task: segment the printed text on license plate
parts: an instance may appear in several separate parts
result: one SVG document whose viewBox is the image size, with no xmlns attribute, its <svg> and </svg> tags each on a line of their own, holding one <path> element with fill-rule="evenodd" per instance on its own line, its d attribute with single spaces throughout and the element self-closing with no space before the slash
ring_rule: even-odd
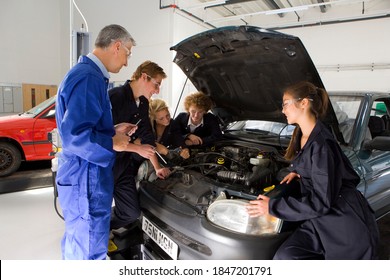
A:
<svg viewBox="0 0 390 280">
<path fill-rule="evenodd" d="M 178 245 L 174 242 L 151 222 L 144 216 L 142 220 L 142 230 L 154 241 L 159 245 L 159 247 L 163 249 L 172 259 L 177 260 L 178 254 Z"/>
</svg>

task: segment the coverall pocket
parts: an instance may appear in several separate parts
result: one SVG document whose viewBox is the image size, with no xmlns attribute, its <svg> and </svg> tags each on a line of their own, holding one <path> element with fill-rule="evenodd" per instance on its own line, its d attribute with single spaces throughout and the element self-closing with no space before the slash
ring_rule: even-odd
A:
<svg viewBox="0 0 390 280">
<path fill-rule="evenodd" d="M 101 192 L 100 188 L 99 179 L 100 174 L 98 165 L 90 164 L 89 163 L 88 170 L 88 199 L 90 202 L 90 211 L 94 211 L 96 207 L 97 206 L 101 196 Z"/>
</svg>

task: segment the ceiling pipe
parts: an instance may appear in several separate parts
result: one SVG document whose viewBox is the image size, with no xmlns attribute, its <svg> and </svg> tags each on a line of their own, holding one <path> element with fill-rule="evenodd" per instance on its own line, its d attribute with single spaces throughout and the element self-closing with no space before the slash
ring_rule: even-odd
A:
<svg viewBox="0 0 390 280">
<path fill-rule="evenodd" d="M 204 21 L 204 20 L 197 16 L 183 9 L 182 9 L 178 6 L 174 4 L 167 5 L 163 6 L 161 0 L 160 1 L 160 10 L 162 9 L 166 9 L 170 8 L 178 10 L 200 22 L 212 28 L 216 28 L 217 27 L 209 23 Z"/>
<path fill-rule="evenodd" d="M 368 16 L 364 18 L 359 17 L 359 18 L 342 19 L 334 20 L 323 21 L 319 21 L 312 23 L 295 24 L 280 26 L 265 26 L 264 28 L 272 30 L 279 30 L 295 28 L 307 27 L 318 26 L 328 25 L 344 23 L 356 22 L 360 21 L 371 20 L 381 19 L 390 17 L 390 14 L 381 14 L 383 15 L 378 15 Z"/>
<path fill-rule="evenodd" d="M 229 11 L 234 15 L 237 15 L 225 6 L 228 5 L 229 5 L 242 3 L 254 1 L 255 0 L 226 0 L 225 3 L 215 4 L 216 5 L 205 6 L 204 9 L 206 9 L 218 7 L 222 6 L 223 7 Z M 264 0 L 266 5 L 272 9 L 280 9 L 280 6 L 273 0 Z M 278 13 L 279 18 L 280 17 L 284 17 L 284 13 Z M 241 18 L 242 21 L 245 22 L 244 19 Z"/>
<path fill-rule="evenodd" d="M 379 70 L 386 70 L 390 69 L 390 63 L 368 63 L 364 64 L 344 64 L 324 65 L 319 65 L 315 67 L 320 71 L 336 71 L 338 72 L 342 71 L 363 70 L 368 70 L 372 71 Z"/>
<path fill-rule="evenodd" d="M 237 16 L 237 14 L 233 11 L 228 8 L 229 7 L 223 6 L 223 8 L 227 10 L 227 11 L 231 13 L 232 16 Z M 248 22 L 246 21 L 242 18 L 239 19 L 246 25 L 248 25 Z"/>
<path fill-rule="evenodd" d="M 265 0 L 265 4 L 273 10 L 278 10 L 282 8 L 273 0 Z M 285 13 L 278 13 L 279 18 L 280 17 L 284 17 Z"/>
<path fill-rule="evenodd" d="M 327 25 L 344 23 L 351 22 L 380 19 L 385 18 L 390 18 L 390 13 L 385 13 L 387 14 L 371 15 L 372 16 L 367 15 L 363 18 L 357 18 L 343 19 L 323 21 L 319 21 L 311 23 L 290 24 L 281 26 L 265 26 L 263 27 L 272 30 L 280 30 L 293 28 L 297 28 L 314 26 Z M 163 6 L 160 0 L 160 9 L 164 9 L 171 8 L 177 9 L 201 22 L 201 23 L 209 26 L 212 28 L 218 28 L 208 22 L 207 22 L 187 11 L 178 7 L 177 5 L 172 4 Z M 318 0 L 319 4 L 314 4 L 311 6 L 319 6 L 321 7 L 329 4 L 333 2 L 332 0 L 326 4 L 322 0 Z M 241 20 L 246 16 L 241 15 L 239 19 L 237 15 L 233 17 Z M 364 14 L 364 1 L 362 1 L 363 7 L 362 14 Z M 265 12 L 261 12 L 260 14 L 265 14 Z M 344 2 L 347 0 L 343 0 L 340 2 Z M 352 2 L 356 2 L 354 1 L 352 0 Z"/>
<path fill-rule="evenodd" d="M 301 18 L 297 12 L 297 10 L 294 11 L 294 12 L 297 17 L 297 20 L 299 23 Z M 289 0 L 287 0 L 287 1 L 291 8 L 294 8 L 292 4 L 291 4 Z M 307 8 L 303 9 L 304 10 Z M 303 5 L 302 7 L 304 7 Z"/>
<path fill-rule="evenodd" d="M 326 13 L 327 11 L 327 6 L 325 5 L 321 5 L 320 8 L 321 13 Z M 324 3 L 324 0 L 317 0 L 317 3 L 322 4 L 320 3 Z"/>
<path fill-rule="evenodd" d="M 349 4 L 362 2 L 365 0 L 342 0 L 334 1 L 336 0 L 331 0 L 328 2 L 320 3 L 304 5 L 299 6 L 295 6 L 273 10 L 263 11 L 254 12 L 246 14 L 238 15 L 239 16 L 224 17 L 216 18 L 208 20 L 207 22 L 218 22 L 225 21 L 234 20 L 247 17 L 248 16 L 261 15 L 265 15 L 283 13 L 301 11 L 299 10 L 307 9 L 327 5 L 336 4 L 334 5 L 343 4 Z"/>
<path fill-rule="evenodd" d="M 200 9 L 204 9 L 210 6 L 213 6 L 221 4 L 225 4 L 226 2 L 226 0 L 216 0 L 214 1 L 202 2 L 202 4 L 192 5 L 194 6 L 187 6 L 186 8 L 187 10 Z"/>
<path fill-rule="evenodd" d="M 227 5 L 243 3 L 248 2 L 255 1 L 253 0 L 226 0 L 225 3 L 215 4 L 216 5 L 205 6 L 204 9 L 213 8 Z"/>
</svg>

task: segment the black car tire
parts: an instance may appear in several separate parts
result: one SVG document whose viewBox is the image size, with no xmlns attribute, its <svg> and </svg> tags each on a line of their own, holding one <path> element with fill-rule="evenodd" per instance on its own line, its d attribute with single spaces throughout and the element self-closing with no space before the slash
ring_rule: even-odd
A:
<svg viewBox="0 0 390 280">
<path fill-rule="evenodd" d="M 0 143 L 0 177 L 2 177 L 7 176 L 13 173 L 20 167 L 21 163 L 21 154 L 19 150 L 13 145 L 9 143 L 1 142 Z"/>
</svg>

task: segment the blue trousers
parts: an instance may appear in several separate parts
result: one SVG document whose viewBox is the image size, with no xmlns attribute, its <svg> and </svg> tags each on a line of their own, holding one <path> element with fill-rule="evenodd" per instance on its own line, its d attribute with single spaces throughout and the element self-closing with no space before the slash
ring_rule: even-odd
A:
<svg viewBox="0 0 390 280">
<path fill-rule="evenodd" d="M 65 233 L 62 240 L 62 253 L 63 259 L 87 259 L 91 260 L 96 259 L 106 259 L 109 235 L 109 229 L 111 209 L 113 194 L 113 177 L 111 168 L 103 168 L 93 164 L 83 161 L 78 158 L 72 160 L 60 163 L 56 180 L 58 191 L 59 200 L 65 220 Z"/>
</svg>

